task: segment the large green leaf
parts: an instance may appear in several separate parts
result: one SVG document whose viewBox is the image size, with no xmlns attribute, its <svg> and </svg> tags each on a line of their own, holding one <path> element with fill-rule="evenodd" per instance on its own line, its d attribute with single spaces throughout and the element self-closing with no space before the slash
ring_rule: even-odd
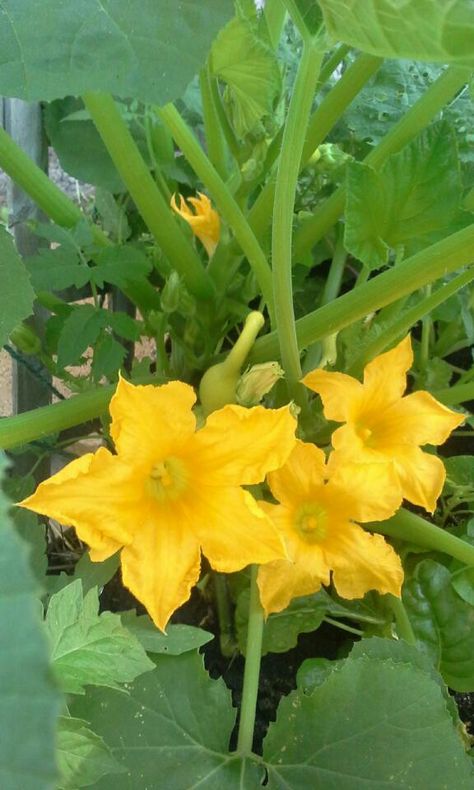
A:
<svg viewBox="0 0 474 790">
<path fill-rule="evenodd" d="M 0 696 L 2 701 L 0 719 L 0 787 L 10 790 L 50 790 L 56 778 L 54 752 L 56 720 L 60 702 L 60 697 L 54 686 L 49 667 L 49 653 L 36 594 L 37 586 L 29 566 L 27 548 L 10 523 L 8 516 L 8 503 L 0 490 L 0 625 L 1 639 L 0 662 Z M 4 468 L 4 460 L 0 456 L 0 475 Z"/>
<path fill-rule="evenodd" d="M 147 673 L 127 689 L 128 693 L 106 689 L 90 689 L 87 696 L 75 699 L 72 713 L 90 722 L 94 731 L 104 738 L 115 758 L 126 767 L 127 773 L 116 776 L 98 782 L 96 788 L 103 790 L 127 790 L 159 786 L 160 790 L 186 790 L 197 787 L 207 790 L 253 790 L 261 785 L 263 770 L 260 765 L 228 753 L 229 738 L 234 724 L 235 712 L 232 708 L 230 694 L 222 680 L 211 680 L 203 668 L 202 657 L 194 651 L 182 655 L 161 657 L 154 672 Z"/>
<path fill-rule="evenodd" d="M 154 624 L 149 615 L 137 615 L 135 610 L 130 610 L 121 614 L 122 623 L 138 640 L 147 652 L 168 655 L 180 655 L 189 651 L 196 650 L 214 638 L 212 634 L 200 628 L 184 624 L 172 624 L 167 627 L 167 634 L 162 633 Z"/>
<path fill-rule="evenodd" d="M 124 769 L 112 755 L 103 740 L 87 727 L 87 722 L 62 715 L 59 720 L 57 739 L 57 756 L 60 773 L 59 790 L 75 790 L 82 787 L 87 787 L 93 784 L 104 775 L 122 772 Z"/>
<path fill-rule="evenodd" d="M 448 124 L 443 122 L 429 128 L 398 153 L 390 157 L 379 173 L 363 163 L 351 163 L 348 168 L 345 242 L 347 249 L 371 269 L 379 268 L 387 262 L 390 248 L 407 257 L 458 229 L 459 209 L 462 193 L 458 160 L 455 139 Z"/>
<path fill-rule="evenodd" d="M 452 587 L 451 573 L 445 566 L 431 560 L 424 560 L 417 565 L 415 575 L 405 583 L 403 595 L 405 606 L 420 647 L 427 652 L 448 685 L 455 691 L 472 691 L 474 687 L 474 607 L 459 597 Z"/>
<path fill-rule="evenodd" d="M 37 0 L 0 0 L 0 95 L 17 97 L 27 100 L 52 100 L 69 95 L 76 96 L 88 91 L 106 91 L 123 98 L 132 97 L 161 104 L 180 96 L 188 83 L 202 65 L 213 38 L 232 16 L 234 4 L 229 0 L 191 0 L 175 3 L 164 0 L 43 0 L 39 6 Z"/>
<path fill-rule="evenodd" d="M 467 790 L 473 786 L 473 771 L 471 761 L 464 750 L 462 739 L 454 727 L 439 684 L 416 666 L 389 659 L 380 659 L 362 655 L 356 658 L 351 657 L 329 674 L 310 696 L 298 690 L 281 702 L 276 723 L 271 725 L 264 746 L 264 756 L 269 774 L 268 790 L 304 790 L 315 787 L 330 790 L 371 790 L 384 787 L 411 790 L 415 788 L 452 788 Z"/>
<path fill-rule="evenodd" d="M 71 693 L 83 694 L 85 685 L 102 685 L 115 687 L 120 683 L 132 681 L 139 675 L 152 669 L 154 665 L 148 658 L 144 650 L 138 641 L 121 623 L 120 616 L 109 612 L 98 614 L 99 602 L 96 588 L 92 588 L 83 598 L 81 580 L 77 579 L 51 597 L 46 618 L 46 625 L 52 648 L 53 669 L 64 691 Z"/>
<path fill-rule="evenodd" d="M 474 20 L 472 0 L 382 0 L 319 0 L 328 31 L 336 39 L 375 55 L 391 58 L 408 58 L 445 63 L 474 66 Z"/>
<path fill-rule="evenodd" d="M 234 127 L 239 136 L 243 136 L 255 129 L 256 124 L 264 117 L 272 113 L 274 102 L 280 87 L 280 76 L 278 63 L 274 52 L 256 33 L 252 26 L 243 18 L 234 18 L 220 34 L 213 45 L 211 62 L 213 71 L 227 86 L 225 97 L 230 104 Z"/>
<path fill-rule="evenodd" d="M 5 344 L 12 330 L 24 319 L 31 315 L 33 310 L 34 292 L 31 286 L 28 274 L 21 259 L 15 249 L 12 237 L 0 225 L 0 281 L 2 285 L 0 291 L 0 347 Z"/>
</svg>

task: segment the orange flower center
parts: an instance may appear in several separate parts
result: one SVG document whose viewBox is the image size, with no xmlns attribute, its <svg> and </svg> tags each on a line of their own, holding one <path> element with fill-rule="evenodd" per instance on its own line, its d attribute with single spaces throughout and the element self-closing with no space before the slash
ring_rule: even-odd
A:
<svg viewBox="0 0 474 790">
<path fill-rule="evenodd" d="M 169 500 L 173 500 L 180 496 L 187 485 L 188 475 L 185 466 L 181 460 L 173 456 L 171 456 L 154 465 L 147 480 L 147 490 L 152 496 L 160 501 Z"/>
<path fill-rule="evenodd" d="M 327 535 L 328 527 L 328 517 L 326 509 L 320 505 L 315 503 L 306 503 L 299 508 L 296 514 L 295 521 L 295 526 L 300 536 L 308 543 L 319 543 L 323 542 Z"/>
</svg>

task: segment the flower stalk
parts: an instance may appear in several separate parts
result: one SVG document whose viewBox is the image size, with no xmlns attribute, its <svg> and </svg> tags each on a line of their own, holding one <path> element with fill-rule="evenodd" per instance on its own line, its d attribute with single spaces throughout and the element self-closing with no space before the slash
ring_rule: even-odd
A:
<svg viewBox="0 0 474 790">
<path fill-rule="evenodd" d="M 83 98 L 86 107 L 115 165 L 139 211 L 158 244 L 168 258 L 173 267 L 182 277 L 190 291 L 198 298 L 209 299 L 212 294 L 212 286 L 199 257 L 180 229 L 166 201 L 151 175 L 112 96 L 98 92 L 85 94 Z"/>
<path fill-rule="evenodd" d="M 252 751 L 258 692 L 264 622 L 264 613 L 260 601 L 257 583 L 258 566 L 254 565 L 251 568 L 251 577 L 249 611 L 244 675 L 237 746 L 238 753 L 243 756 L 251 755 Z"/>
</svg>

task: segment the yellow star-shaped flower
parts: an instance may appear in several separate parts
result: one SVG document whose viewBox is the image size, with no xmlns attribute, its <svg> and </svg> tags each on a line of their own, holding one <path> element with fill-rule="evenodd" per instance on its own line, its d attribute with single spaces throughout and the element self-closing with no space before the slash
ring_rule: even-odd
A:
<svg viewBox="0 0 474 790">
<path fill-rule="evenodd" d="M 385 519 L 393 515 L 398 505 L 398 491 L 385 490 L 381 496 L 380 485 L 386 480 L 382 465 L 373 465 L 369 475 L 361 466 L 348 464 L 330 476 L 326 466 L 324 452 L 315 446 L 298 441 L 287 462 L 282 468 L 269 474 L 268 481 L 272 493 L 280 504 L 260 503 L 275 524 L 286 545 L 289 559 L 273 561 L 259 568 L 258 583 L 262 605 L 267 615 L 287 607 L 292 598 L 313 593 L 332 579 L 338 594 L 347 599 L 360 598 L 371 589 L 400 596 L 403 572 L 399 557 L 382 536 L 369 534 L 355 522 L 366 522 Z"/>
<path fill-rule="evenodd" d="M 335 467 L 351 461 L 363 464 L 386 464 L 387 484 L 391 487 L 398 486 L 401 497 L 433 513 L 445 479 L 445 469 L 441 460 L 434 455 L 423 452 L 419 447 L 426 444 L 439 445 L 445 441 L 453 429 L 463 423 L 464 417 L 441 404 L 426 391 L 419 391 L 403 397 L 406 387 L 406 374 L 414 361 L 409 336 L 392 350 L 378 356 L 365 367 L 363 383 L 343 373 L 315 370 L 305 376 L 303 383 L 321 396 L 326 418 L 346 423 L 332 434 L 332 442 L 335 452 L 330 461 Z"/>
<path fill-rule="evenodd" d="M 92 561 L 102 561 L 121 549 L 122 581 L 145 606 L 158 627 L 164 629 L 170 616 L 188 597 L 199 576 L 201 548 L 215 570 L 232 573 L 252 563 L 264 563 L 287 555 L 274 526 L 250 494 L 240 487 L 261 482 L 267 473 L 282 465 L 295 445 L 295 420 L 287 407 L 276 410 L 229 405 L 209 416 L 205 427 L 197 431 L 193 411 L 195 395 L 191 386 L 177 381 L 161 386 L 135 386 L 121 379 L 110 405 L 111 433 L 117 452 L 116 456 L 104 448 L 76 460 L 39 486 L 35 493 L 19 504 L 75 527 L 80 538 L 90 546 Z"/>
<path fill-rule="evenodd" d="M 198 198 L 188 198 L 187 201 L 179 194 L 180 204 L 178 208 L 174 194 L 171 199 L 171 207 L 177 213 L 189 224 L 194 234 L 202 243 L 211 258 L 218 244 L 220 236 L 220 221 L 219 214 L 214 210 L 208 197 L 204 194 L 198 192 Z M 194 207 L 194 213 L 189 207 L 188 202 Z"/>
</svg>

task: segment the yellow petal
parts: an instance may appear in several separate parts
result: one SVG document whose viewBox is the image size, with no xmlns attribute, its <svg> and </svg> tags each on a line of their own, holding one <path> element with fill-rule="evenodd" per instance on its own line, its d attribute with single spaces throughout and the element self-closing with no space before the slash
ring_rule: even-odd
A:
<svg viewBox="0 0 474 790">
<path fill-rule="evenodd" d="M 249 409 L 235 405 L 228 405 L 208 416 L 205 428 L 196 433 L 196 463 L 207 477 L 208 485 L 251 485 L 263 481 L 267 473 L 281 467 L 287 459 L 295 444 L 295 435 L 296 421 L 291 414 L 288 405 L 275 411 L 258 406 Z"/>
<path fill-rule="evenodd" d="M 321 580 L 316 577 L 314 573 L 307 573 L 305 566 L 299 565 L 288 560 L 280 560 L 260 566 L 258 573 L 257 582 L 259 589 L 261 603 L 266 615 L 284 610 L 289 604 L 293 598 L 311 594 L 317 592 L 321 586 Z"/>
<path fill-rule="evenodd" d="M 204 246 L 209 256 L 212 256 L 218 244 L 220 236 L 220 219 L 218 213 L 214 210 L 208 197 L 202 193 L 198 193 L 199 198 L 188 198 L 189 203 L 195 208 L 195 214 L 189 207 L 186 202 L 180 194 L 180 205 L 178 209 L 174 195 L 173 195 L 170 202 L 172 208 L 177 213 L 189 224 L 194 234 L 201 242 Z"/>
<path fill-rule="evenodd" d="M 389 408 L 385 414 L 381 415 L 380 424 L 376 426 L 386 444 L 403 444 L 422 445 L 427 444 L 438 445 L 444 443 L 452 431 L 464 421 L 464 415 L 454 412 L 439 402 L 426 391 L 419 391 L 403 398 Z"/>
<path fill-rule="evenodd" d="M 200 555 L 199 546 L 191 530 L 178 519 L 171 509 L 167 517 L 164 511 L 150 508 L 146 519 L 142 524 L 132 543 L 123 549 L 121 557 L 123 583 L 145 607 L 157 627 L 164 631 L 173 612 L 189 598 L 191 589 L 199 578 L 200 564 Z"/>
<path fill-rule="evenodd" d="M 380 409 L 387 407 L 401 398 L 406 388 L 406 375 L 413 362 L 413 356 L 410 336 L 408 336 L 393 349 L 378 356 L 367 365 L 364 370 L 364 411 L 375 413 Z"/>
<path fill-rule="evenodd" d="M 195 496 L 187 517 L 207 559 L 215 570 L 227 573 L 237 571 L 251 564 L 259 564 L 286 557 L 286 549 L 274 525 L 248 492 L 236 487 L 222 488 L 214 487 L 204 488 L 195 492 Z"/>
<path fill-rule="evenodd" d="M 24 507 L 55 519 L 64 525 L 75 527 L 80 539 L 98 550 L 103 550 L 106 544 L 112 549 L 111 541 L 116 545 L 109 555 L 115 552 L 119 546 L 131 542 L 141 504 L 141 490 L 131 470 L 116 457 L 103 447 L 94 454 L 88 454 L 72 462 L 59 472 L 39 485 L 34 493 L 19 504 Z"/>
<path fill-rule="evenodd" d="M 328 470 L 330 474 L 330 480 L 327 488 L 335 504 L 346 499 L 346 510 L 352 520 L 360 522 L 382 521 L 393 515 L 401 505 L 402 497 L 400 482 L 394 464 L 391 460 L 379 463 L 361 463 L 348 461 L 340 458 L 337 452 L 332 452 L 328 461 Z"/>
<path fill-rule="evenodd" d="M 302 381 L 306 386 L 319 394 L 323 404 L 325 417 L 330 420 L 341 421 L 349 420 L 354 411 L 358 409 L 363 393 L 362 384 L 355 379 L 343 373 L 320 370 L 314 370 L 306 375 Z"/>
<path fill-rule="evenodd" d="M 323 451 L 312 444 L 296 440 L 296 444 L 285 464 L 280 468 L 268 475 L 268 483 L 275 498 L 280 502 L 297 502 L 310 496 L 312 490 L 323 484 L 326 475 L 325 460 L 325 455 Z"/>
<path fill-rule="evenodd" d="M 192 408 L 196 400 L 195 392 L 189 385 L 176 381 L 160 386 L 136 386 L 121 378 L 110 404 L 110 412 L 112 419 L 110 432 L 119 455 L 140 469 L 155 462 L 184 443 L 194 432 L 196 423 Z"/>
<path fill-rule="evenodd" d="M 89 543 L 89 556 L 92 562 L 101 562 L 107 559 L 117 552 L 123 546 L 108 538 L 102 537 L 101 541 L 96 540 L 93 547 Z"/>
<path fill-rule="evenodd" d="M 438 457 L 424 452 L 418 447 L 403 446 L 398 448 L 394 462 L 403 495 L 409 502 L 423 507 L 430 512 L 434 512 L 437 500 L 441 493 L 446 475 L 445 467 Z"/>
<path fill-rule="evenodd" d="M 348 599 L 361 598 L 367 591 L 376 590 L 381 593 L 390 593 L 400 596 L 403 579 L 403 571 L 400 559 L 392 547 L 379 535 L 371 535 L 355 524 L 347 524 L 345 528 L 338 531 L 338 543 L 337 550 L 328 552 L 328 558 L 333 569 L 333 581 L 339 595 Z"/>
</svg>

